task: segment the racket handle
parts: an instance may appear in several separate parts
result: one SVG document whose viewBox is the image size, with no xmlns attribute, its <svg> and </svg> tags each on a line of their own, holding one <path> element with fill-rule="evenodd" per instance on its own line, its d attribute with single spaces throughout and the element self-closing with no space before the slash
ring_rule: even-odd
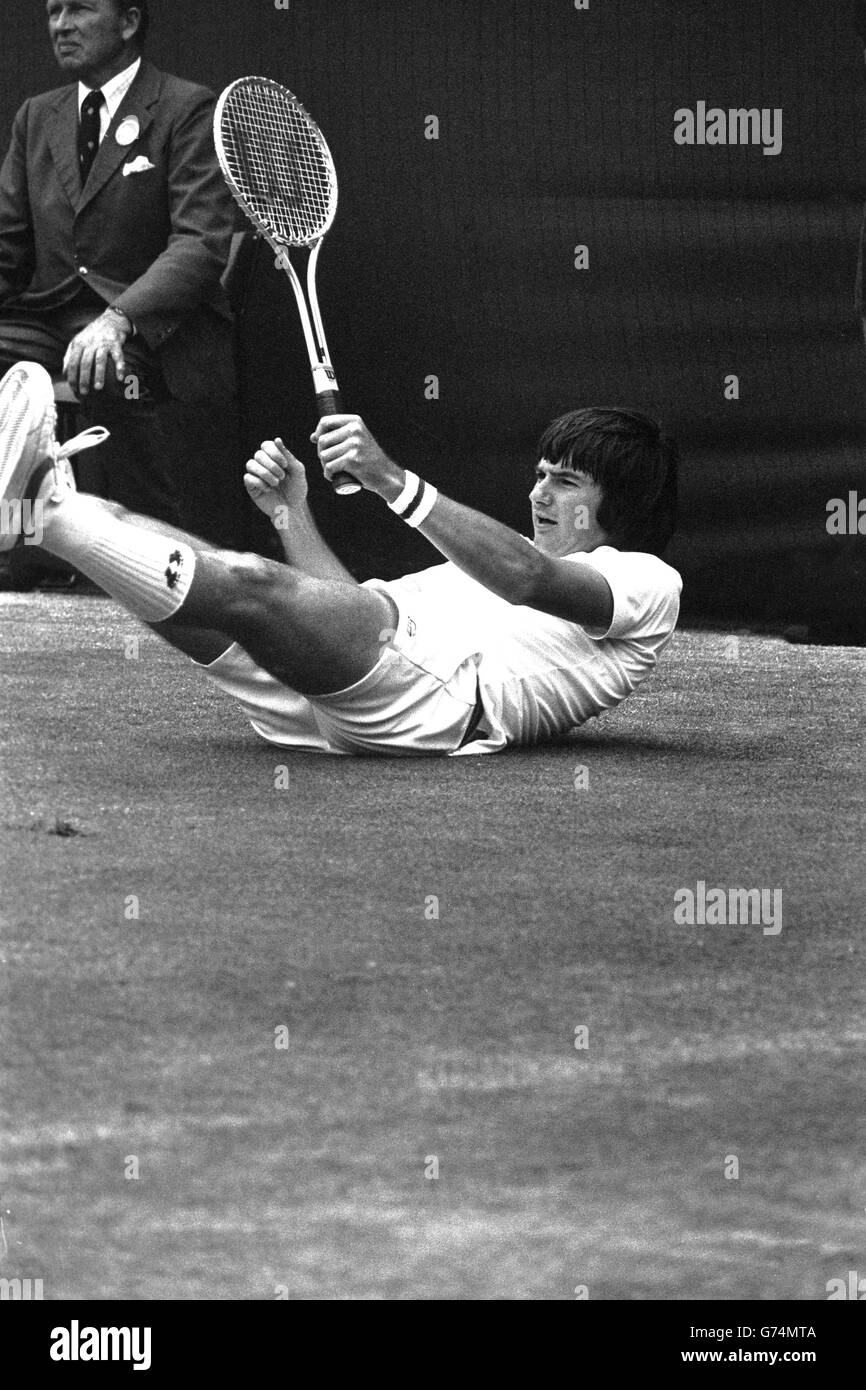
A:
<svg viewBox="0 0 866 1390">
<path fill-rule="evenodd" d="M 317 401 L 319 409 L 320 419 L 343 413 L 343 408 L 340 393 L 336 390 L 328 390 L 317 393 Z M 332 486 L 339 495 L 351 495 L 362 490 L 361 485 L 348 472 L 341 472 L 332 479 Z"/>
</svg>

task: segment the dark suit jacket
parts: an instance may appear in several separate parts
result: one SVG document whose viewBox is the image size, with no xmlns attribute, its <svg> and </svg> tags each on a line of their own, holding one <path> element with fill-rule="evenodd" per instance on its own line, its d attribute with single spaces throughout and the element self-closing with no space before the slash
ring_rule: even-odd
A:
<svg viewBox="0 0 866 1390">
<path fill-rule="evenodd" d="M 77 83 L 29 99 L 16 115 L 11 145 L 0 171 L 0 304 L 47 310 L 67 302 L 85 282 L 107 303 L 119 304 L 157 355 L 171 393 L 183 401 L 216 398 L 234 390 L 232 315 L 220 282 L 228 257 L 235 220 L 234 205 L 217 165 L 212 132 L 214 96 L 206 89 L 165 74 L 144 60 L 101 144 L 85 187 L 81 188 L 77 152 Z M 129 116 L 138 119 L 139 137 L 123 146 L 115 140 L 119 126 Z M 143 156 L 154 168 L 124 175 L 124 167 Z"/>
</svg>

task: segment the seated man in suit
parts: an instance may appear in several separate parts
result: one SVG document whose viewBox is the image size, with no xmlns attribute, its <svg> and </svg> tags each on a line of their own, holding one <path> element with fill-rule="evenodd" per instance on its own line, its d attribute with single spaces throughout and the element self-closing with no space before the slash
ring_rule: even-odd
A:
<svg viewBox="0 0 866 1390">
<path fill-rule="evenodd" d="M 192 404 L 224 399 L 235 391 L 231 313 L 221 285 L 235 223 L 234 205 L 218 169 L 212 138 L 213 95 L 206 89 L 161 72 L 141 56 L 149 18 L 147 0 L 47 0 L 48 27 L 58 64 L 73 83 L 26 101 L 15 119 L 11 145 L 0 171 L 0 373 L 22 358 L 39 362 L 55 376 L 63 372 L 88 415 L 111 428 L 113 438 L 99 464 L 88 465 L 87 486 L 102 496 L 174 524 L 184 519 L 176 482 L 167 471 L 169 457 L 155 404 L 168 399 Z"/>
</svg>

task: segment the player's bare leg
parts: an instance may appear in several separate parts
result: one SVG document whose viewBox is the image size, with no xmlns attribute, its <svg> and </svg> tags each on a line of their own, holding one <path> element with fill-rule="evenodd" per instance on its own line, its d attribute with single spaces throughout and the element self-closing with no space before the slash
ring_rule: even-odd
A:
<svg viewBox="0 0 866 1390">
<path fill-rule="evenodd" d="M 69 468 L 54 438 L 54 410 L 48 374 L 31 364 L 20 364 L 0 383 L 0 488 L 3 498 L 38 506 L 42 519 L 42 543 L 50 552 L 69 561 L 154 629 L 176 639 L 182 629 L 225 635 L 241 644 L 259 665 L 303 695 L 334 693 L 361 680 L 379 661 L 383 636 L 396 625 L 395 607 L 389 597 L 340 578 L 321 578 L 256 556 L 212 549 L 182 532 L 167 530 L 76 492 Z"/>
<path fill-rule="evenodd" d="M 254 555 L 212 550 L 196 556 L 196 572 L 184 602 L 169 622 L 175 635 L 188 623 L 195 629 L 218 629 L 237 641 L 262 668 L 303 695 L 333 693 L 358 682 L 378 663 L 386 634 L 394 630 L 397 619 L 394 603 L 384 594 L 340 581 L 316 579 L 295 568 Z"/>
<path fill-rule="evenodd" d="M 263 581 L 257 556 L 225 551 L 198 537 L 150 518 L 126 512 L 119 504 L 88 496 L 88 503 L 115 519 L 189 547 L 201 558 L 206 554 L 219 558 L 208 586 L 208 602 L 204 603 L 205 596 L 198 563 L 194 601 L 190 596 L 177 612 L 163 622 L 148 624 L 157 634 L 201 664 L 211 664 L 237 640 L 261 666 L 302 693 L 321 693 L 342 688 L 365 675 L 381 654 L 381 631 L 393 625 L 390 613 L 386 611 L 376 630 L 375 642 L 369 650 L 374 654 L 364 670 L 341 685 L 311 687 L 295 684 L 285 673 L 279 654 L 285 642 L 287 615 L 282 611 L 286 596 L 292 589 L 292 579 L 299 571 L 270 561 L 261 560 L 270 581 L 276 583 L 278 598 L 262 594 L 262 600 L 267 605 L 263 623 L 255 623 L 255 634 L 246 621 L 244 625 L 245 640 L 238 631 L 229 631 L 224 623 L 216 626 L 210 621 L 211 615 L 219 617 L 224 611 L 221 601 L 215 598 L 217 575 L 221 592 L 239 582 L 254 582 L 258 593 Z M 327 656 L 322 653 L 316 675 L 327 670 Z M 328 598 L 326 590 L 316 596 L 317 615 L 321 613 L 320 603 Z M 280 530 L 287 538 L 295 533 L 288 523 Z M 357 588 L 351 576 L 347 575 L 349 585 Z"/>
<path fill-rule="evenodd" d="M 391 601 L 383 594 L 339 581 L 316 579 L 292 567 L 251 555 L 200 547 L 193 537 L 168 536 L 131 514 L 109 514 L 95 499 L 73 492 L 59 499 L 43 497 L 43 545 L 52 553 L 71 562 L 153 628 L 180 646 L 183 630 L 189 628 L 196 659 L 213 660 L 226 646 L 217 633 L 239 643 L 261 667 L 302 694 L 328 694 L 356 683 L 372 669 L 381 654 L 382 633 L 396 624 Z M 214 635 L 207 644 L 203 631 Z"/>
</svg>

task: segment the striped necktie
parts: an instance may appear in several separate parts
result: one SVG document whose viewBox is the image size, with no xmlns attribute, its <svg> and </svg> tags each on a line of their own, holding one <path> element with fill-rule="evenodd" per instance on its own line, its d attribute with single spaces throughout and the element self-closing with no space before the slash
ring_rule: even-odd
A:
<svg viewBox="0 0 866 1390">
<path fill-rule="evenodd" d="M 82 104 L 78 137 L 78 153 L 82 187 L 85 185 L 99 148 L 100 138 L 100 111 L 105 99 L 102 90 L 94 90 L 87 96 Z"/>
</svg>

